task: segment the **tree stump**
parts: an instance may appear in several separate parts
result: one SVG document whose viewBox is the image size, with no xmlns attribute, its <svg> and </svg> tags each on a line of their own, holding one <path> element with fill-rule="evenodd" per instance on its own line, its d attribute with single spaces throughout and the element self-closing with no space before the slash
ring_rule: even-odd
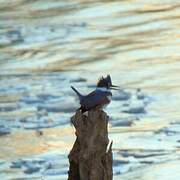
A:
<svg viewBox="0 0 180 180">
<path fill-rule="evenodd" d="M 108 115 L 103 111 L 98 109 L 94 110 L 88 112 L 88 116 L 83 115 L 80 111 L 77 111 L 75 115 L 71 119 L 72 123 L 76 129 L 75 133 L 77 137 L 72 149 L 68 157 L 70 165 L 68 175 L 68 180 L 112 180 L 112 141 L 107 151 L 107 147 L 109 143 L 107 127 L 108 127 Z"/>
</svg>

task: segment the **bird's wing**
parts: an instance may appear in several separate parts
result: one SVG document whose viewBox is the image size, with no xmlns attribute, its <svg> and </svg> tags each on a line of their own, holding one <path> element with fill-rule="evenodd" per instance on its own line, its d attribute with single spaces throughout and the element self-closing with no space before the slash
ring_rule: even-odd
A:
<svg viewBox="0 0 180 180">
<path fill-rule="evenodd" d="M 92 108 L 96 107 L 103 104 L 109 103 L 109 98 L 108 100 L 106 92 L 100 92 L 94 91 L 92 92 L 83 98 L 81 102 L 80 102 L 82 107 L 83 107 L 88 110 Z"/>
<path fill-rule="evenodd" d="M 96 95 L 97 93 L 100 94 L 96 91 L 93 91 L 87 95 L 86 94 L 86 98 L 92 97 Z"/>
</svg>

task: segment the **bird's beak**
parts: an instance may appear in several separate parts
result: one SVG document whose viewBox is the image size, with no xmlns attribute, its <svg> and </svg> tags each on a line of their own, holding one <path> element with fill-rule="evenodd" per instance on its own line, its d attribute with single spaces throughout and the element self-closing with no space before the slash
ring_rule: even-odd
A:
<svg viewBox="0 0 180 180">
<path fill-rule="evenodd" d="M 116 90 L 120 90 L 120 87 L 119 86 L 111 85 L 110 89 Z"/>
</svg>

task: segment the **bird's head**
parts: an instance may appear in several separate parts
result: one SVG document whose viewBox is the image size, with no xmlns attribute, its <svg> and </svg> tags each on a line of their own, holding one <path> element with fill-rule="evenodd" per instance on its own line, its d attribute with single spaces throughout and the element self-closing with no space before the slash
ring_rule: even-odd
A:
<svg viewBox="0 0 180 180">
<path fill-rule="evenodd" d="M 110 75 L 107 75 L 105 78 L 102 76 L 97 83 L 97 88 L 101 88 L 112 89 L 117 90 L 120 88 L 117 86 L 113 85 L 111 79 Z"/>
</svg>

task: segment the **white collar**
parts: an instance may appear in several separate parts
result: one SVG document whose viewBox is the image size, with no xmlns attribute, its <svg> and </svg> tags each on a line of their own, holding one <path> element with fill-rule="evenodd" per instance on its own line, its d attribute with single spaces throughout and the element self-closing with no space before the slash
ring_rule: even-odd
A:
<svg viewBox="0 0 180 180">
<path fill-rule="evenodd" d="M 95 89 L 101 91 L 106 92 L 110 92 L 110 89 L 108 89 L 104 87 L 98 87 Z"/>
</svg>

